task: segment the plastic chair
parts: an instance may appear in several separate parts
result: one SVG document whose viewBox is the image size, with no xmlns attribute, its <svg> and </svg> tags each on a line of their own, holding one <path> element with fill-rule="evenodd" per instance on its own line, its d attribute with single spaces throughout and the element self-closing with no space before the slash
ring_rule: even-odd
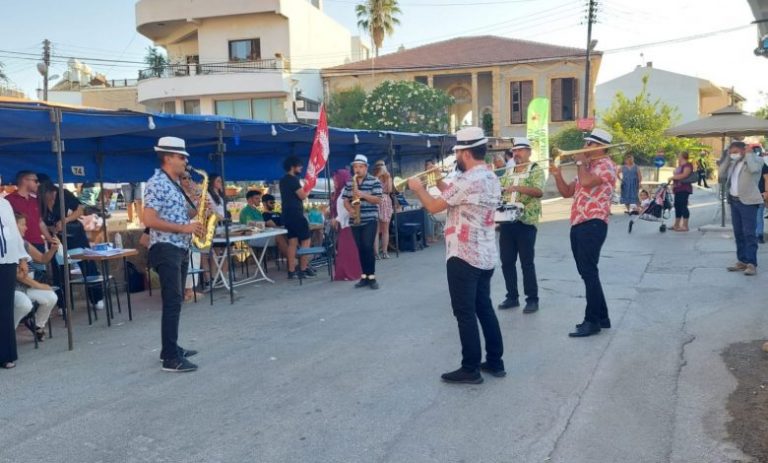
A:
<svg viewBox="0 0 768 463">
<path fill-rule="evenodd" d="M 296 257 L 299 262 L 302 256 L 316 256 L 310 263 L 309 266 L 315 268 L 327 265 L 329 277 L 333 282 L 333 262 L 335 255 L 335 239 L 332 228 L 329 225 L 326 229 L 322 246 L 302 248 L 297 249 Z M 303 276 L 302 272 L 298 272 L 299 286 L 303 285 Z"/>
</svg>

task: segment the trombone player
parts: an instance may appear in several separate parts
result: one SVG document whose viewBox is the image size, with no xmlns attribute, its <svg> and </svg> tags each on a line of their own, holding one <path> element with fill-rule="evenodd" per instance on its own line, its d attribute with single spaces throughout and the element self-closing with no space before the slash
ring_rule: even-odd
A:
<svg viewBox="0 0 768 463">
<path fill-rule="evenodd" d="M 602 329 L 611 327 L 606 301 L 599 277 L 598 264 L 601 250 L 606 238 L 612 197 L 617 176 L 614 163 L 607 155 L 607 146 L 611 144 L 612 136 L 608 131 L 599 128 L 593 130 L 585 139 L 585 150 L 574 153 L 577 175 L 573 181 L 567 184 L 558 165 L 550 164 L 550 173 L 554 176 L 558 191 L 565 198 L 573 198 L 570 217 L 570 237 L 571 247 L 578 271 L 584 282 L 586 293 L 586 305 L 584 321 L 576 326 L 576 330 L 568 334 L 572 337 L 586 337 L 599 333 Z"/>
<path fill-rule="evenodd" d="M 500 309 L 512 309 L 520 306 L 516 265 L 519 256 L 521 266 L 526 303 L 523 313 L 535 313 L 538 309 L 538 290 L 534 260 L 534 251 L 540 214 L 544 180 L 543 170 L 535 163 L 531 163 L 531 143 L 526 137 L 515 137 L 511 150 L 514 161 L 501 180 L 504 194 L 514 198 L 513 202 L 520 202 L 524 210 L 518 220 L 511 222 L 501 222 L 499 228 L 499 247 L 503 274 L 507 291 L 505 300 L 497 307 Z"/>
</svg>

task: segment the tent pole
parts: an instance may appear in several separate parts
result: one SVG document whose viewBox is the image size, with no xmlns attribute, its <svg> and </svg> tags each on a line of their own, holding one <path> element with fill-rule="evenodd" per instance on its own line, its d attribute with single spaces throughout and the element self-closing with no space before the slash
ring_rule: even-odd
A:
<svg viewBox="0 0 768 463">
<path fill-rule="evenodd" d="M 97 158 L 98 170 L 100 189 L 100 205 L 101 213 L 103 220 L 103 238 L 105 243 L 109 242 L 107 224 L 107 220 L 104 196 L 103 175 L 103 154 L 100 148 L 101 144 L 100 141 L 97 141 Z M 127 207 L 131 207 L 128 204 Z"/>
<path fill-rule="evenodd" d="M 725 229 L 726 200 L 725 181 L 719 181 L 720 187 L 721 216 L 721 227 Z M 721 143 L 722 149 L 720 155 L 720 159 L 724 158 L 723 157 L 723 152 L 725 149 L 725 134 L 721 138 Z"/>
<path fill-rule="evenodd" d="M 329 153 L 324 167 L 325 171 L 326 185 L 326 189 L 328 201 L 328 209 L 329 215 L 328 220 L 332 219 L 330 216 L 332 197 L 331 187 L 330 168 L 330 153 Z M 328 255 L 327 258 L 328 260 L 329 272 L 331 275 L 331 280 L 332 282 L 334 277 L 333 270 L 333 264 L 335 260 L 335 255 Z M 329 227 L 330 240 L 334 240 L 337 238 L 333 234 L 333 227 Z M 334 250 L 336 249 L 336 245 L 334 245 Z"/>
<path fill-rule="evenodd" d="M 230 228 L 229 230 L 230 220 L 227 216 L 228 212 L 226 190 L 224 154 L 226 150 L 226 146 L 223 140 L 223 136 L 225 124 L 222 120 L 217 123 L 218 142 L 217 143 L 217 155 L 219 162 L 220 173 L 222 182 L 225 192 L 222 199 L 224 210 L 224 220 L 225 242 L 227 257 L 227 263 L 228 269 L 227 276 L 229 285 L 230 303 L 234 304 L 234 292 L 232 275 L 234 270 L 231 257 Z"/>
<path fill-rule="evenodd" d="M 59 211 L 62 222 L 66 216 L 66 212 L 64 191 L 63 158 L 64 145 L 61 136 L 61 131 L 62 113 L 60 108 L 51 108 L 51 120 L 54 126 L 54 137 L 52 141 L 52 151 L 56 153 L 57 161 Z M 64 258 L 63 267 L 63 274 L 64 286 L 62 289 L 65 303 L 66 323 L 68 339 L 68 350 L 72 351 L 74 349 L 73 338 L 73 326 L 71 314 L 70 291 L 71 293 L 67 234 L 65 225 L 63 227 L 61 236 L 62 250 Z"/>
<path fill-rule="evenodd" d="M 396 257 L 399 258 L 400 251 L 399 246 L 399 232 L 397 212 L 395 211 L 393 215 L 394 229 L 395 242 L 396 250 L 395 248 Z M 393 174 L 394 172 L 394 158 L 393 135 L 388 133 L 389 143 L 388 151 L 389 151 L 390 164 Z M 400 167 L 398 165 L 398 173 L 402 174 Z"/>
</svg>

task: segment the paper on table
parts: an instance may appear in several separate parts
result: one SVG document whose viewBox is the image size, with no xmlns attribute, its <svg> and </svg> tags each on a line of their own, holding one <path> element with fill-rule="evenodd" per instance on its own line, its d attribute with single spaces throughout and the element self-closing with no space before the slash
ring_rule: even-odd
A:
<svg viewBox="0 0 768 463">
<path fill-rule="evenodd" d="M 106 250 L 83 249 L 83 255 L 100 256 L 111 256 L 121 254 L 125 250 L 121 248 L 111 248 Z"/>
</svg>

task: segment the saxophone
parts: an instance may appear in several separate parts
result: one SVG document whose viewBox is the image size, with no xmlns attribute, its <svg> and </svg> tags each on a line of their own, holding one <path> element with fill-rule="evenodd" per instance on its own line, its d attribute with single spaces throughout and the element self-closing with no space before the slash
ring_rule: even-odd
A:
<svg viewBox="0 0 768 463">
<path fill-rule="evenodd" d="M 206 172 L 200 169 L 196 169 L 191 166 L 187 166 L 187 170 L 191 172 L 193 171 L 203 178 L 201 185 L 201 194 L 198 208 L 198 212 L 195 220 L 205 224 L 205 233 L 204 238 L 194 234 L 192 236 L 192 242 L 195 247 L 201 250 L 207 250 L 211 245 L 217 223 L 217 217 L 215 213 L 211 213 L 206 219 L 207 195 L 208 181 L 208 176 Z"/>
<path fill-rule="evenodd" d="M 353 211 L 351 215 L 354 225 L 360 225 L 361 221 L 361 200 L 359 196 L 359 190 L 357 181 L 358 177 L 353 175 L 352 182 L 352 190 L 353 198 L 351 204 L 353 207 Z"/>
</svg>

